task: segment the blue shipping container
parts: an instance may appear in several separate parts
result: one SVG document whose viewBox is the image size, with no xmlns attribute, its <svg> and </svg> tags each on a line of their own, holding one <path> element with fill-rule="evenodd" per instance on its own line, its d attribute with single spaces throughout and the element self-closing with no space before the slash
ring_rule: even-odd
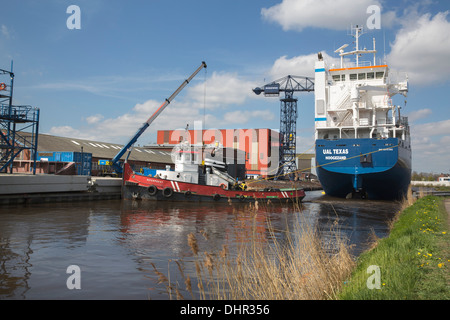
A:
<svg viewBox="0 0 450 320">
<path fill-rule="evenodd" d="M 92 153 L 70 152 L 42 151 L 38 152 L 37 161 L 62 162 L 76 162 L 76 171 L 78 175 L 91 175 L 92 165 Z"/>
</svg>

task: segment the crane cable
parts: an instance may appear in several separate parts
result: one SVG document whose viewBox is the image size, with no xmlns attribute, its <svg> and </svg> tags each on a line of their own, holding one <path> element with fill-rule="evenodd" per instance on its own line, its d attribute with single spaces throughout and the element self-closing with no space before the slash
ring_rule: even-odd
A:
<svg viewBox="0 0 450 320">
<path fill-rule="evenodd" d="M 206 93 L 207 85 L 207 68 L 205 68 L 204 75 L 204 89 L 203 106 L 203 128 L 206 128 L 206 99 L 207 91 Z"/>
</svg>

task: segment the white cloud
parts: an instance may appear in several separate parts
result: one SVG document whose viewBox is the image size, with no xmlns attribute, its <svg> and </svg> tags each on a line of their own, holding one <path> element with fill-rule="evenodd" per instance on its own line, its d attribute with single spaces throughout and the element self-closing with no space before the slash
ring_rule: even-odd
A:
<svg viewBox="0 0 450 320">
<path fill-rule="evenodd" d="M 1 29 L 0 27 L 2 35 L 7 39 L 11 38 L 10 37 L 10 33 L 8 29 L 5 25 L 1 25 Z"/>
<path fill-rule="evenodd" d="M 159 102 L 151 99 L 152 100 L 148 100 L 143 103 L 139 103 L 134 106 L 132 110 L 136 112 L 137 114 L 141 114 L 145 115 L 145 114 L 149 116 L 153 113 L 161 106 L 163 102 Z"/>
<path fill-rule="evenodd" d="M 251 111 L 235 110 L 237 111 L 229 112 L 224 114 L 223 120 L 229 124 L 244 124 L 255 120 L 256 119 L 261 120 L 261 119 L 270 121 L 275 119 L 274 113 L 268 110 L 257 110 Z"/>
<path fill-rule="evenodd" d="M 443 136 L 440 140 L 440 144 L 447 146 L 450 146 L 450 135 L 446 135 L 448 136 Z M 450 157 L 447 157 L 446 159 L 447 161 L 446 161 L 448 164 L 448 161 L 450 158 Z"/>
<path fill-rule="evenodd" d="M 193 100 L 193 108 L 202 108 L 206 104 L 206 108 L 214 108 L 230 104 L 244 104 L 248 98 L 254 96 L 252 90 L 255 86 L 255 83 L 243 79 L 238 75 L 234 73 L 225 73 L 213 72 L 211 76 L 207 80 L 205 89 L 205 83 L 203 82 L 193 86 L 188 89 L 188 99 Z M 206 94 L 206 101 L 205 100 L 205 92 Z"/>
<path fill-rule="evenodd" d="M 147 143 L 146 137 L 158 130 L 185 128 L 187 124 L 193 125 L 195 121 L 206 121 L 205 127 L 223 128 L 228 126 L 247 123 L 252 119 L 272 121 L 276 116 L 268 110 L 245 110 L 231 111 L 227 113 L 219 110 L 219 117 L 209 113 L 212 109 L 222 109 L 235 105 L 242 105 L 250 98 L 257 99 L 256 95 L 252 91 L 254 84 L 240 78 L 237 74 L 215 72 L 207 81 L 206 92 L 206 108 L 204 108 L 204 81 L 186 89 L 186 94 L 172 101 L 167 107 L 155 120 L 140 141 Z M 50 134 L 51 134 L 109 142 L 125 143 L 161 105 L 164 101 L 149 100 L 136 104 L 130 111 L 115 118 L 109 118 L 100 114 L 95 114 L 84 119 L 89 126 L 79 129 L 68 126 L 51 127 Z"/>
<path fill-rule="evenodd" d="M 70 126 L 59 126 L 57 127 L 53 127 L 51 128 L 49 133 L 53 135 L 60 136 L 77 138 L 84 139 L 93 139 L 93 136 L 92 136 L 74 128 Z"/>
<path fill-rule="evenodd" d="M 299 135 L 298 132 L 296 138 L 296 143 L 297 153 L 301 154 L 305 153 L 306 154 L 313 154 L 315 151 L 315 141 L 314 128 L 311 129 L 312 133 L 307 132 L 303 135 Z"/>
<path fill-rule="evenodd" d="M 391 46 L 391 51 L 387 57 L 388 62 L 393 69 L 399 70 L 407 72 L 411 83 L 419 84 L 423 85 L 450 80 L 449 72 L 450 68 L 450 23 L 447 19 L 448 11 L 438 13 L 433 17 L 428 13 L 418 17 L 415 13 L 403 18 L 403 27 L 397 34 L 394 42 Z"/>
<path fill-rule="evenodd" d="M 382 15 L 382 23 L 390 24 L 394 20 L 395 12 L 389 12 L 383 13 L 380 1 L 376 0 L 304 0 L 300 1 L 296 0 L 283 0 L 282 2 L 271 7 L 262 9 L 261 13 L 264 19 L 280 24 L 285 31 L 292 30 L 301 31 L 305 28 L 310 27 L 345 30 L 349 27 L 351 23 L 356 24 L 363 25 L 371 15 L 367 10 L 369 6 L 375 5 L 380 7 Z"/>
<path fill-rule="evenodd" d="M 413 122 L 417 120 L 423 119 L 432 114 L 432 110 L 428 108 L 424 108 L 426 109 L 422 109 L 415 111 L 413 111 L 408 114 L 408 118 L 410 122 Z"/>
<path fill-rule="evenodd" d="M 411 126 L 413 127 L 412 131 L 416 136 L 423 137 L 428 137 L 444 135 L 450 135 L 450 119 L 446 119 L 448 120 L 437 121 L 439 122 L 433 122 Z"/>
<path fill-rule="evenodd" d="M 184 79 L 182 76 L 174 74 L 166 74 L 161 76 L 157 75 L 150 74 L 143 76 L 137 75 L 123 75 L 101 76 L 89 77 L 81 79 L 74 79 L 55 82 L 45 82 L 32 85 L 27 88 L 31 89 L 85 92 L 100 96 L 131 100 L 130 96 L 134 97 L 136 92 L 147 92 L 150 90 L 154 90 L 155 87 L 166 89 L 166 83 L 168 82 L 180 85 Z"/>
<path fill-rule="evenodd" d="M 298 56 L 290 58 L 287 58 L 287 56 L 283 56 L 277 59 L 274 63 L 269 72 L 270 76 L 274 79 L 277 79 L 289 75 L 303 76 L 314 77 L 314 67 L 315 63 L 318 59 L 317 53 L 313 53 L 313 54 Z M 330 66 L 334 64 L 339 67 L 340 64 L 340 58 L 334 58 L 330 56 L 325 52 L 322 52 L 323 58 L 326 63 Z"/>
<path fill-rule="evenodd" d="M 222 128 L 250 123 L 255 119 L 271 121 L 275 119 L 275 114 L 268 110 L 238 110 L 225 113 L 220 113 L 219 117 L 212 114 L 203 114 L 201 109 L 192 108 L 190 103 L 184 102 L 180 102 L 172 104 L 164 110 L 152 124 L 139 141 L 139 143 L 148 143 L 149 136 L 159 130 L 176 129 L 185 128 L 188 123 L 192 129 L 196 121 L 202 121 L 201 127 L 206 128 Z M 154 100 L 150 100 L 144 103 L 136 105 L 132 110 L 132 112 L 124 114 L 114 118 L 108 118 L 98 115 L 86 118 L 86 122 L 90 124 L 80 129 L 67 126 L 52 127 L 49 133 L 54 135 L 108 142 L 123 143 L 127 142 L 147 120 L 150 116 L 157 108 Z M 87 122 L 90 118 L 95 119 L 95 122 Z"/>
<path fill-rule="evenodd" d="M 86 118 L 87 123 L 92 124 L 98 123 L 100 121 L 104 118 L 104 116 L 100 114 L 95 115 L 91 116 L 90 116 Z"/>
<path fill-rule="evenodd" d="M 448 172 L 450 169 L 449 161 L 450 157 L 450 118 L 449 120 L 445 120 L 416 125 L 411 125 L 412 150 L 413 166 L 413 170 L 420 172 L 442 172 Z"/>
</svg>

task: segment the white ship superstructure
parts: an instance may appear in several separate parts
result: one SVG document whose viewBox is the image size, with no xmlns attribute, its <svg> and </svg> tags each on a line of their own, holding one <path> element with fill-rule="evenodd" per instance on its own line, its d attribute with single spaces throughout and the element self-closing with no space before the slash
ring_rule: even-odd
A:
<svg viewBox="0 0 450 320">
<path fill-rule="evenodd" d="M 357 26 L 354 30 L 356 47 L 354 51 L 344 52 L 347 44 L 336 50 L 342 59 L 339 67 L 332 66 L 328 69 L 325 62 L 320 57 L 315 66 L 315 117 L 316 139 L 368 138 L 380 138 L 399 137 L 406 142 L 409 138 L 407 119 L 400 114 L 401 107 L 392 104 L 392 96 L 399 94 L 406 96 L 408 89 L 407 78 L 400 82 L 392 82 L 393 78 L 389 76 L 389 67 L 385 64 L 376 65 L 376 56 L 375 39 L 373 39 L 373 50 L 358 49 L 362 28 Z M 373 54 L 373 61 L 360 61 L 361 54 Z M 348 62 L 343 58 L 354 54 L 356 62 Z"/>
<path fill-rule="evenodd" d="M 384 63 L 377 64 L 376 55 L 375 38 L 373 42 L 373 50 L 359 49 L 359 38 L 364 32 L 360 26 L 352 29 L 356 45 L 353 51 L 344 52 L 348 45 L 344 45 L 335 51 L 340 55 L 340 66 L 328 66 L 320 53 L 315 66 L 315 126 L 317 173 L 326 192 L 332 195 L 343 196 L 356 193 L 373 198 L 383 198 L 396 197 L 405 192 L 410 179 L 411 153 L 408 118 L 401 115 L 401 107 L 393 103 L 393 97 L 398 94 L 406 97 L 408 90 L 408 83 L 406 75 L 402 80 L 398 80 L 398 74 L 390 74 L 388 65 Z M 374 56 L 368 61 L 360 60 L 366 54 Z M 349 61 L 348 56 L 356 57 L 354 62 Z M 392 184 L 391 179 L 399 181 L 398 185 Z M 389 184 L 398 190 L 390 190 Z"/>
</svg>

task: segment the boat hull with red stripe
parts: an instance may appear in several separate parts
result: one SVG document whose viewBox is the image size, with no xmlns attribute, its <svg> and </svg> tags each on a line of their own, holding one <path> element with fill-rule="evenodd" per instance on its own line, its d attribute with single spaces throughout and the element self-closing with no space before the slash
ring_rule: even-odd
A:
<svg viewBox="0 0 450 320">
<path fill-rule="evenodd" d="M 305 193 L 303 189 L 286 189 L 274 191 L 252 190 L 228 190 L 218 186 L 213 186 L 169 180 L 146 176 L 133 171 L 127 163 L 124 166 L 122 193 L 123 199 L 134 199 L 160 201 L 178 201 L 211 202 L 243 202 L 269 200 L 272 202 L 299 202 L 305 197 Z"/>
</svg>

